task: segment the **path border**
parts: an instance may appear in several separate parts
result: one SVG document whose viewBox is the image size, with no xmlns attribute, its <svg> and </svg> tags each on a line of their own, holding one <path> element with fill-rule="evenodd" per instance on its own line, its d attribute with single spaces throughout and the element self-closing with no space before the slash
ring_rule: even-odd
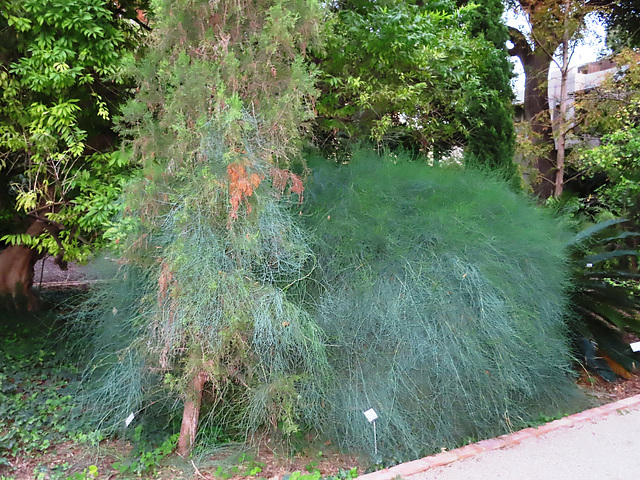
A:
<svg viewBox="0 0 640 480">
<path fill-rule="evenodd" d="M 536 428 L 530 427 L 508 434 L 485 440 L 452 450 L 397 465 L 390 468 L 359 476 L 358 479 L 365 480 L 391 480 L 401 477 L 406 477 L 424 472 L 430 469 L 473 457 L 489 451 L 515 446 L 527 439 L 541 436 L 560 429 L 577 425 L 596 420 L 618 411 L 640 408 L 640 394 L 634 396 L 568 416 L 561 419 L 549 422 Z"/>
</svg>

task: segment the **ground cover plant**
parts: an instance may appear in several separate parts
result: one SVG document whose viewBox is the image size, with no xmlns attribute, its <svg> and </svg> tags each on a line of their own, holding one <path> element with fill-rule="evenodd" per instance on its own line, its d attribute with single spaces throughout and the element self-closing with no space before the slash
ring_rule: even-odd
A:
<svg viewBox="0 0 640 480">
<path fill-rule="evenodd" d="M 70 317 L 61 311 L 73 304 L 75 295 L 53 291 L 42 293 L 47 306 L 58 304 L 65 305 L 36 314 L 0 311 L 0 478 L 10 480 L 21 478 L 56 480 L 103 478 L 192 478 L 197 475 L 194 469 L 222 480 L 245 477 L 258 478 L 291 472 L 305 480 L 328 478 L 348 479 L 357 476 L 354 458 L 337 458 L 333 452 L 306 454 L 294 462 L 280 461 L 267 455 L 258 458 L 231 448 L 214 460 L 202 456 L 184 461 L 174 454 L 178 436 L 159 421 L 133 422 L 128 429 L 119 430 L 121 438 L 115 441 L 107 440 L 101 431 L 91 429 L 77 402 L 76 390 L 82 369 L 78 362 L 78 344 L 64 324 Z"/>
<path fill-rule="evenodd" d="M 0 351 L 0 453 L 0 465 L 9 465 L 10 459 L 19 452 L 34 454 L 44 451 L 52 445 L 70 439 L 67 424 L 67 417 L 73 405 L 72 395 L 73 391 L 72 384 L 77 378 L 77 372 L 73 364 L 68 362 L 36 331 L 34 326 L 28 323 L 15 324 L 11 330 L 3 327 Z"/>
<path fill-rule="evenodd" d="M 0 310 L 0 474 L 10 478 L 16 473 L 17 463 L 28 463 L 21 472 L 36 478 L 65 478 L 73 471 L 74 461 L 62 456 L 60 461 L 47 462 L 47 454 L 52 450 L 65 450 L 64 445 L 77 444 L 95 444 L 101 438 L 99 433 L 83 430 L 81 424 L 71 421 L 71 412 L 75 405 L 75 390 L 79 377 L 76 358 L 68 348 L 67 340 L 60 333 L 61 322 L 59 309 L 52 306 L 65 299 L 69 300 L 73 295 L 50 292 L 43 298 L 50 310 L 37 314 Z"/>
<path fill-rule="evenodd" d="M 393 155 L 381 157 L 361 149 L 347 166 L 316 158 L 308 162 L 313 172 L 306 191 L 305 220 L 316 237 L 312 243 L 318 264 L 315 280 L 324 286 L 305 292 L 317 300 L 316 321 L 325 332 L 334 388 L 324 397 L 326 431 L 348 448 L 374 453 L 373 432 L 362 412 L 373 406 L 380 417 L 377 423 L 378 448 L 383 457 L 401 460 L 440 450 L 466 438 L 480 438 L 515 428 L 532 417 L 571 410 L 575 396 L 565 322 L 567 301 L 568 271 L 562 251 L 570 236 L 559 222 L 532 205 L 527 199 L 513 193 L 501 182 L 470 170 L 434 168 Z"/>
</svg>

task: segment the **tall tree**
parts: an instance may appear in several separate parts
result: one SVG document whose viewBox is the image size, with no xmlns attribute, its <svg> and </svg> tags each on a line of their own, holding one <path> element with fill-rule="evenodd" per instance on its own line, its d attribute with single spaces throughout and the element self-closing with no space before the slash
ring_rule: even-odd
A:
<svg viewBox="0 0 640 480">
<path fill-rule="evenodd" d="M 0 9 L 0 139 L 0 176 L 10 191 L 3 205 L 13 220 L 12 228 L 19 233 L 4 235 L 3 240 L 12 244 L 0 254 L 0 294 L 17 294 L 20 284 L 27 293 L 33 276 L 32 266 L 38 256 L 45 252 L 54 255 L 58 264 L 64 267 L 66 260 L 86 258 L 93 246 L 101 244 L 101 233 L 115 210 L 114 203 L 128 169 L 125 157 L 109 155 L 118 141 L 110 121 L 123 94 L 122 75 L 123 57 L 140 43 L 143 28 L 129 18 L 137 18 L 136 7 L 144 6 L 144 2 L 125 2 L 127 9 L 99 0 L 9 0 Z M 25 269 L 15 270 L 18 265 L 28 265 Z"/>
<path fill-rule="evenodd" d="M 528 31 L 521 31 L 513 27 L 509 29 L 513 46 L 508 52 L 519 58 L 525 70 L 524 120 L 528 123 L 532 141 L 536 150 L 535 166 L 539 174 L 539 182 L 533 187 L 537 194 L 543 198 L 561 194 L 564 184 L 565 139 L 567 126 L 566 109 L 568 100 L 567 82 L 570 54 L 576 40 L 581 34 L 584 27 L 584 18 L 588 13 L 600 10 L 603 4 L 599 1 L 549 0 L 540 1 L 521 0 L 511 2 L 511 6 L 517 8 L 528 24 Z M 558 113 L 559 149 L 556 149 L 556 138 L 553 131 L 547 89 L 550 66 L 555 61 L 561 71 L 561 93 L 559 101 L 560 108 Z M 560 58 L 556 57 L 560 47 Z"/>
<path fill-rule="evenodd" d="M 383 2 L 363 1 L 338 2 L 326 53 L 318 62 L 323 72 L 321 87 L 322 94 L 317 104 L 321 143 L 341 135 L 358 140 L 369 138 L 387 145 L 409 145 L 426 153 L 450 150 L 454 147 L 466 147 L 469 159 L 474 162 L 498 168 L 513 173 L 512 155 L 513 137 L 510 114 L 508 79 L 509 69 L 505 52 L 495 46 L 501 42 L 499 28 L 495 23 L 489 38 L 480 33 L 488 20 L 500 22 L 494 17 L 499 9 L 469 5 L 459 9 L 453 1 L 429 2 L 388 0 Z"/>
<path fill-rule="evenodd" d="M 497 93 L 487 99 L 487 103 L 473 102 L 469 112 L 472 117 L 481 121 L 466 139 L 467 159 L 470 163 L 504 171 L 509 177 L 516 178 L 516 167 L 513 161 L 515 146 L 515 137 L 511 88 L 510 81 L 512 74 L 512 66 L 508 58 L 507 41 L 509 37 L 508 29 L 502 19 L 504 11 L 504 3 L 500 0 L 486 0 L 475 4 L 466 15 L 465 22 L 468 26 L 470 35 L 475 38 L 482 37 L 493 45 L 494 49 L 487 49 L 482 64 L 484 68 L 480 72 L 485 88 Z M 473 3 L 459 0 L 458 5 Z"/>
<path fill-rule="evenodd" d="M 227 428 L 247 434 L 262 426 L 290 434 L 297 431 L 302 404 L 316 405 L 307 378 L 325 364 L 321 342 L 309 316 L 288 298 L 286 290 L 303 277 L 311 256 L 303 235 L 286 208 L 288 193 L 302 200 L 303 182 L 289 167 L 300 159 L 302 128 L 313 116 L 314 74 L 305 57 L 308 50 L 319 49 L 323 12 L 317 0 L 193 0 L 186 2 L 158 1 L 152 43 L 137 70 L 138 94 L 124 109 L 124 121 L 135 157 L 142 165 L 142 173 L 126 194 L 127 213 L 122 221 L 123 271 L 128 272 L 109 287 L 117 291 L 120 283 L 136 278 L 131 290 L 118 296 L 118 309 L 111 300 L 92 310 L 97 330 L 117 322 L 115 337 L 122 343 L 121 331 L 133 332 L 125 340 L 124 350 L 133 357 L 134 371 L 124 377 L 118 374 L 123 364 L 110 353 L 92 375 L 98 379 L 87 408 L 111 419 L 114 426 L 121 420 L 113 411 L 138 411 L 149 391 L 166 388 L 183 406 L 178 452 L 185 456 L 193 447 L 203 405 Z M 145 375 L 154 376 L 153 389 L 130 381 Z M 106 342 L 97 342 L 97 349 L 104 348 Z M 114 389 L 112 378 L 121 380 Z"/>
</svg>

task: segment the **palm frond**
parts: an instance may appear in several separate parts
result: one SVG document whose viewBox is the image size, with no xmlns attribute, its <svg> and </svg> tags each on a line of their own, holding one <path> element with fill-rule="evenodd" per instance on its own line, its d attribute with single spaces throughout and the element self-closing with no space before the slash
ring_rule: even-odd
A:
<svg viewBox="0 0 640 480">
<path fill-rule="evenodd" d="M 636 232 L 618 231 L 619 225 L 627 221 L 626 219 L 613 219 L 592 226 L 577 234 L 569 244 L 569 254 L 573 267 L 573 279 L 572 304 L 575 316 L 573 325 L 578 337 L 581 337 L 580 348 L 586 366 L 606 380 L 611 381 L 615 378 L 614 371 L 619 375 L 636 370 L 640 364 L 640 355 L 633 353 L 623 337 L 624 332 L 631 332 L 640 335 L 640 297 L 633 292 L 638 286 L 640 274 L 632 269 L 633 262 L 625 261 L 631 256 L 639 256 L 640 252 L 622 248 L 626 239 L 640 235 Z M 584 346 L 591 343 L 595 344 L 600 355 L 597 359 L 590 354 Z M 609 358 L 609 364 L 615 365 L 613 369 L 606 367 L 603 363 L 603 357 Z M 594 265 L 598 265 L 597 272 L 592 269 Z"/>
</svg>

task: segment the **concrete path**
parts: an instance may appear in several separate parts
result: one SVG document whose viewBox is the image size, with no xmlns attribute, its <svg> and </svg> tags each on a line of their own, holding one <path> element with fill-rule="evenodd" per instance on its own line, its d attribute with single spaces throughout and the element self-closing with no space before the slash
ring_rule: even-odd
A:
<svg viewBox="0 0 640 480">
<path fill-rule="evenodd" d="M 616 480 L 640 479 L 640 394 L 620 401 L 589 410 L 534 428 L 528 428 L 520 431 L 400 465 L 359 477 L 363 480 L 391 480 L 399 477 L 409 480 Z"/>
</svg>

